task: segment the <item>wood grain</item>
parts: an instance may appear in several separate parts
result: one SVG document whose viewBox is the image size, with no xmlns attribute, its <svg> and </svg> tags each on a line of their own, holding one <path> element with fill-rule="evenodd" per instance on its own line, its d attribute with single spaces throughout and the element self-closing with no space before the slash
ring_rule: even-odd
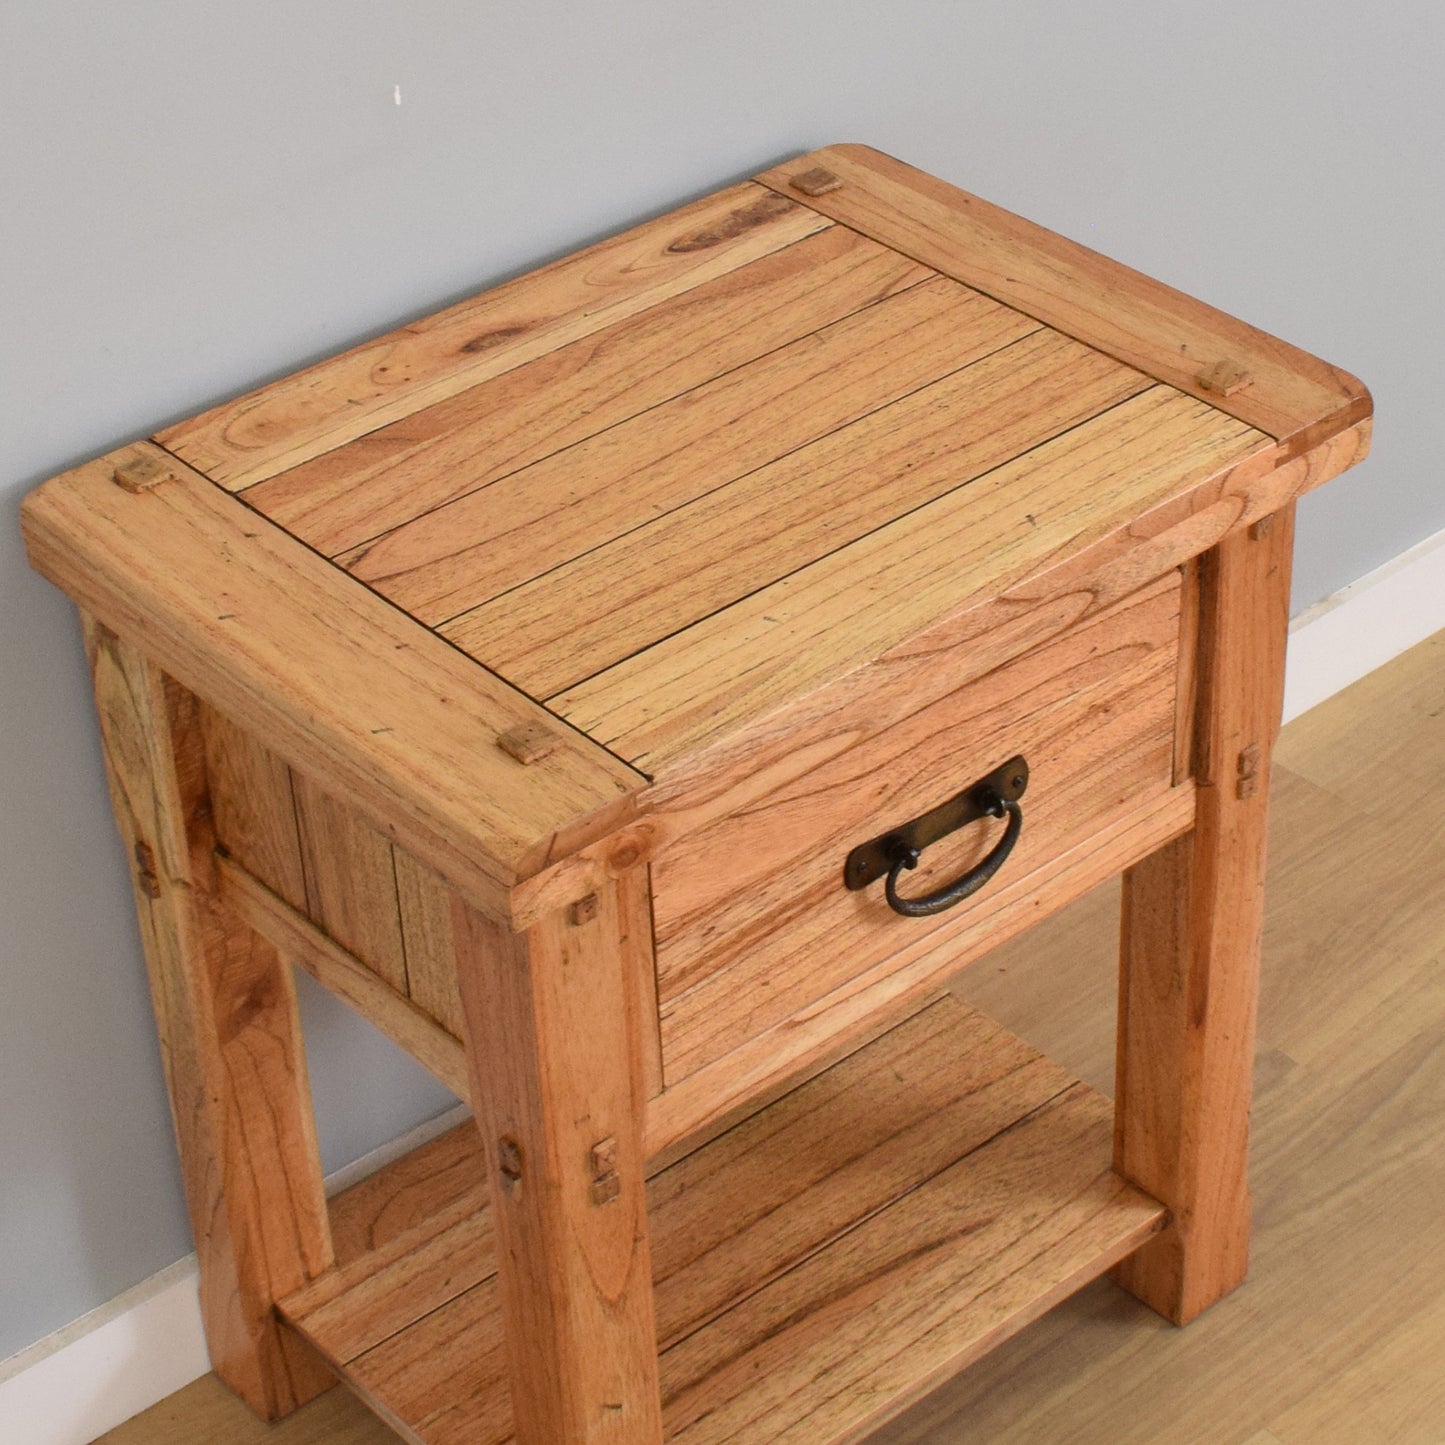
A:
<svg viewBox="0 0 1445 1445">
<path fill-rule="evenodd" d="M 1171 786 L 1180 590 L 1177 573 L 1065 635 L 855 745 L 784 787 L 766 789 L 752 805 L 693 833 L 652 865 L 665 1076 L 670 1085 L 824 996 L 935 929 L 940 939 L 966 932 L 991 913 L 998 885 L 1036 873 L 1127 810 L 1163 794 Z M 843 888 L 843 863 L 851 848 L 939 805 L 1016 754 L 1025 755 L 1031 771 L 1020 840 L 996 884 L 938 918 L 901 920 L 885 903 L 881 882 L 856 893 Z M 939 887 L 978 863 L 998 841 L 999 827 L 975 825 L 932 846 L 904 891 L 915 896 Z"/>
<path fill-rule="evenodd" d="M 642 1018 L 637 1017 L 637 995 L 627 982 L 623 890 L 645 888 L 645 876 L 632 872 L 598 894 L 591 916 L 556 914 L 517 936 L 457 902 L 453 922 L 472 1085 L 485 1146 L 500 1259 L 500 1297 L 518 1445 L 552 1445 L 560 1439 L 638 1445 L 662 1441 L 643 1165 L 642 1120 L 645 1101 Z M 595 1160 L 607 1145 L 606 1194 L 593 1188 L 604 1178 Z"/>
<path fill-rule="evenodd" d="M 133 870 L 136 899 L 185 1189 L 201 1272 L 201 1312 L 214 1369 L 261 1417 L 277 1419 L 330 1385 L 331 1376 L 311 1349 L 278 1325 L 272 1304 L 330 1265 L 332 1255 L 299 1021 L 290 972 L 271 946 L 222 911 L 216 899 L 204 749 L 196 701 L 129 643 L 87 617 L 86 639 L 115 815 Z"/>
<path fill-rule="evenodd" d="M 538 271 L 488 291 L 159 433 L 157 439 L 169 450 L 227 488 L 240 489 L 405 416 L 789 244 L 831 224 L 808 209 L 745 182 L 566 257 Z"/>
<path fill-rule="evenodd" d="M 25 499 L 22 516 L 31 563 L 109 624 L 138 639 L 173 675 L 333 795 L 346 798 L 368 821 L 405 845 L 483 907 L 506 916 L 509 885 L 626 820 L 642 778 L 579 734 L 537 767 L 524 768 L 492 745 L 496 735 L 522 721 L 546 716 L 535 705 L 193 472 L 144 494 L 127 494 L 109 481 L 112 457 L 54 479 Z"/>
<path fill-rule="evenodd" d="M 850 1438 L 959 1359 L 984 1347 L 1158 1227 L 1160 1209 L 1108 1173 L 1108 1105 L 987 1019 L 945 998 L 719 1139 L 661 1173 L 648 1185 L 668 1437 L 770 1442 L 780 1428 L 796 1428 L 809 1441 Z M 493 1246 L 484 1210 L 462 1224 L 448 1223 L 466 1130 L 430 1146 L 438 1224 L 403 1257 L 387 1245 L 374 1273 L 314 1306 L 288 1300 L 286 1313 L 343 1362 L 347 1376 L 411 1441 L 496 1445 L 510 1438 L 498 1289 L 486 1257 Z M 408 1198 L 428 1187 L 420 1171 L 409 1164 Z M 370 1215 L 388 1192 L 378 1183 L 362 1214 Z M 457 1264 L 452 1276 L 438 1268 L 447 1249 Z M 1014 1211 L 1001 1203 L 1021 1196 L 1030 1204 Z M 357 1212 L 346 1198 L 337 1213 Z"/>
<path fill-rule="evenodd" d="M 307 917 L 232 860 L 222 858 L 218 863 L 221 894 L 234 913 L 282 954 L 286 960 L 299 966 L 400 1046 L 460 1098 L 468 1097 L 468 1079 L 462 1040 L 447 1031 L 368 964 L 343 947 Z"/>
<path fill-rule="evenodd" d="M 247 489 L 245 501 L 328 556 L 335 556 L 721 375 L 930 276 L 926 268 L 836 225 L 461 392 Z"/>
<path fill-rule="evenodd" d="M 303 774 L 294 775 L 293 787 L 306 890 L 306 913 L 334 941 L 357 958 L 404 998 L 408 993 L 405 949 L 403 942 L 392 843 L 360 818 L 356 811 L 329 795 Z"/>
<path fill-rule="evenodd" d="M 306 885 L 290 770 L 262 742 L 205 704 L 198 704 L 214 830 L 219 845 L 293 907 L 305 909 Z"/>
<path fill-rule="evenodd" d="M 439 623 L 552 569 L 827 434 L 1036 329 L 1036 325 L 944 278 L 934 277 L 703 385 L 338 558 L 348 569 L 426 623 Z M 583 596 L 577 604 L 585 622 L 591 601 Z"/>
<path fill-rule="evenodd" d="M 1303 452 L 1370 415 L 1373 402 L 1356 377 L 1176 290 L 866 146 L 842 144 L 791 161 L 757 178 L 781 193 L 789 193 L 789 177 L 816 164 L 835 172 L 845 185 L 807 201 L 818 210 L 1156 378 L 1206 401 L 1280 441 L 1288 456 Z M 1251 377 L 1248 386 L 1218 388 L 1211 384 L 1221 361 Z"/>
<path fill-rule="evenodd" d="M 408 991 L 411 1001 L 459 1040 L 463 1029 L 455 969 L 455 943 L 451 923 L 451 890 L 439 875 L 399 846 L 394 851 L 395 880 L 406 959 Z"/>
<path fill-rule="evenodd" d="M 773 1096 L 781 1085 L 815 1071 L 927 1001 L 952 975 L 1190 828 L 1194 815 L 1193 785 L 1168 790 L 1163 796 L 1114 818 L 1085 841 L 1059 855 L 1048 867 L 998 886 L 990 909 L 974 914 L 964 926 L 941 935 L 931 931 L 873 967 L 860 972 L 805 1009 L 752 1036 L 729 1053 L 670 1087 L 648 1110 L 647 1153 L 664 1156 L 683 1142 L 708 1136 L 737 1119 L 757 1098 Z"/>
<path fill-rule="evenodd" d="M 1134 543 L 1154 510 L 1185 497 L 1205 505 L 1226 474 L 1241 463 L 1268 471 L 1273 445 L 1259 433 L 1175 392 L 1156 387 L 808 566 L 551 699 L 549 705 L 634 764 L 655 775 L 720 736 L 757 725 L 771 712 L 1021 583 L 1116 536 Z"/>
<path fill-rule="evenodd" d="M 1282 706 L 1293 521 L 1292 508 L 1273 519 L 1271 527 L 1233 535 L 1202 561 L 1201 680 L 1196 778 L 1200 790 L 1195 830 L 1125 874 L 1118 1052 L 1116 1167 L 1171 1207 L 1168 1231 L 1119 1268 L 1118 1281 L 1176 1323 L 1186 1322 L 1241 1282 L 1247 1266 L 1249 1230 L 1247 1162 L 1266 848 L 1268 769 Z"/>
<path fill-rule="evenodd" d="M 1052 333 L 1040 330 L 878 411 L 681 504 L 442 626 L 441 633 L 536 696 L 548 696 L 577 683 L 902 517 L 1138 393 L 1148 384 L 1143 377 Z M 955 322 L 952 360 L 962 360 L 965 334 Z M 828 384 L 845 383 L 847 367 L 829 366 Z M 773 432 L 767 407 L 760 407 L 752 419 Z M 927 342 L 923 327 L 907 326 L 909 341 Z M 735 420 L 724 434 L 736 440 L 740 427 Z M 745 456 L 729 465 L 739 473 Z"/>
</svg>

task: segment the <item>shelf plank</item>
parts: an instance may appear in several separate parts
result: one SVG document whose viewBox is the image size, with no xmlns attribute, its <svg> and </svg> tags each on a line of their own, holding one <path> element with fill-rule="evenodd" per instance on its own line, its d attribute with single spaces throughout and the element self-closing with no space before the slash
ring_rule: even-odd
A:
<svg viewBox="0 0 1445 1445">
<path fill-rule="evenodd" d="M 1110 1104 L 1004 1030 L 950 995 L 656 1175 L 648 1188 L 667 1438 L 702 1441 L 832 1440 L 856 1437 L 1128 1253 L 1163 1224 L 1164 1208 L 1112 1174 Z M 338 1266 L 283 1303 L 282 1313 L 404 1438 L 430 1445 L 503 1445 L 512 1435 L 491 1228 L 480 1188 L 484 1167 L 473 1127 L 467 1124 L 332 1201 Z"/>
</svg>

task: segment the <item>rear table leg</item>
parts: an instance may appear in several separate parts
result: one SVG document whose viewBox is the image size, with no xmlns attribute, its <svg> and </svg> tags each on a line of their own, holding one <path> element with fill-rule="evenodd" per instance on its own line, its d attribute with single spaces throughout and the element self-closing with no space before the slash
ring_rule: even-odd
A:
<svg viewBox="0 0 1445 1445">
<path fill-rule="evenodd" d="M 278 1321 L 273 1303 L 331 1264 L 332 1250 L 291 972 L 272 948 L 224 912 L 215 896 L 210 810 L 197 700 L 116 635 L 86 616 L 85 631 L 115 814 L 129 856 L 183 1178 L 198 1253 L 203 1319 L 214 1369 L 261 1417 L 275 1420 L 335 1382 L 321 1358 Z"/>
</svg>

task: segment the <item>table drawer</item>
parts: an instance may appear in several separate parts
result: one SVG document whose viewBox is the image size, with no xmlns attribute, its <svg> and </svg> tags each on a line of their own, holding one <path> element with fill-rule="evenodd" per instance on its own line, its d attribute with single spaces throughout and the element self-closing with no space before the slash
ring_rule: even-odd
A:
<svg viewBox="0 0 1445 1445">
<path fill-rule="evenodd" d="M 664 1079 L 670 1086 L 926 936 L 939 938 L 991 907 L 991 896 L 1171 787 L 1180 660 L 1181 578 L 1173 572 L 1047 644 L 927 703 L 904 720 L 858 741 L 783 787 L 681 839 L 653 864 L 653 901 Z M 933 809 L 1018 754 L 1031 770 L 1017 845 L 994 880 L 971 898 L 934 917 L 905 918 L 889 909 L 881 879 L 858 892 L 844 888 L 844 861 L 855 846 Z M 985 818 L 930 845 L 898 891 L 912 897 L 939 888 L 982 860 L 999 840 L 1004 824 Z"/>
</svg>

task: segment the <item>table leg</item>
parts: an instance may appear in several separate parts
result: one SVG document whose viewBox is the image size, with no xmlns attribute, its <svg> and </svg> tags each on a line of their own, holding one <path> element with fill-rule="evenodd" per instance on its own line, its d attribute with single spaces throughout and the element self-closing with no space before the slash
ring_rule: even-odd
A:
<svg viewBox="0 0 1445 1445">
<path fill-rule="evenodd" d="M 1165 1203 L 1172 1213 L 1167 1228 L 1116 1269 L 1121 1285 L 1176 1323 L 1185 1323 L 1239 1284 L 1246 1273 L 1249 1238 L 1247 1159 L 1266 850 L 1269 762 L 1281 714 L 1293 523 L 1292 507 L 1228 538 L 1202 560 L 1198 703 L 1195 759 L 1198 805 L 1195 828 L 1126 873 L 1124 881 L 1114 1163 L 1119 1172 Z"/>
<path fill-rule="evenodd" d="M 475 1106 L 485 1145 L 496 1224 L 500 1284 L 518 1445 L 571 1445 L 575 1442 L 652 1445 L 662 1440 L 642 1143 L 645 1097 L 641 1026 L 628 973 L 650 949 L 645 870 L 639 868 L 518 935 L 457 903 L 454 916 L 458 972 Z"/>
<path fill-rule="evenodd" d="M 132 863 L 136 900 L 189 1211 L 197 1245 L 203 1320 L 215 1372 L 263 1418 L 277 1419 L 335 1382 L 319 1356 L 278 1322 L 272 1304 L 331 1263 L 331 1243 L 292 976 L 274 950 L 224 912 L 215 898 L 210 809 L 196 700 L 129 644 L 86 616 L 86 638 L 116 820 Z"/>
</svg>

